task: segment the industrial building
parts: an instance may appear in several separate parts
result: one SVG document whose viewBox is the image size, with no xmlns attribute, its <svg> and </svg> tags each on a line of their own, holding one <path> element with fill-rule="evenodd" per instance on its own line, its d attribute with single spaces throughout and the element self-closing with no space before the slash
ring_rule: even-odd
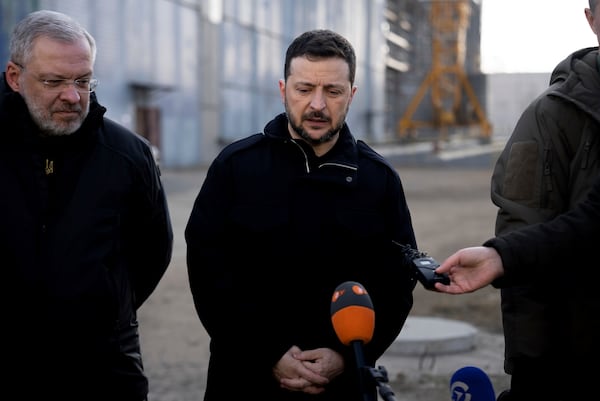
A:
<svg viewBox="0 0 600 401">
<path fill-rule="evenodd" d="M 337 31 L 350 39 L 357 53 L 357 92 L 347 119 L 354 135 L 374 145 L 421 140 L 447 139 L 449 135 L 475 135 L 488 140 L 493 132 L 485 111 L 487 95 L 486 78 L 480 71 L 480 40 L 481 0 L 102 0 L 0 0 L 0 54 L 4 65 L 8 56 L 8 39 L 13 25 L 28 12 L 39 9 L 51 9 L 67 13 L 87 27 L 97 40 L 98 52 L 95 71 L 100 83 L 96 91 L 100 103 L 108 108 L 107 116 L 148 138 L 160 151 L 161 165 L 170 168 L 191 168 L 207 165 L 224 145 L 252 133 L 259 132 L 270 118 L 284 110 L 278 91 L 278 80 L 282 78 L 285 50 L 294 37 L 307 29 L 326 28 Z"/>
</svg>

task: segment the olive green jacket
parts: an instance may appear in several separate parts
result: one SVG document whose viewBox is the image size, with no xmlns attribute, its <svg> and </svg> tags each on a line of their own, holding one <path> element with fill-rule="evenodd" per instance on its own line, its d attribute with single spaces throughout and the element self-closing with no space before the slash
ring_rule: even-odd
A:
<svg viewBox="0 0 600 401">
<path fill-rule="evenodd" d="M 550 86 L 525 109 L 496 164 L 491 181 L 491 199 L 498 208 L 495 234 L 501 234 L 529 224 L 545 221 L 571 208 L 585 196 L 600 171 L 600 78 L 597 47 L 578 50 L 562 61 L 551 74 Z M 550 371 L 561 371 L 574 353 L 596 342 L 600 334 L 586 332 L 586 320 L 600 308 L 600 295 L 591 295 L 576 283 L 565 282 L 558 276 L 541 277 L 533 286 L 502 288 L 502 308 L 505 342 L 505 371 L 512 374 L 518 360 L 528 359 L 551 360 L 557 364 L 542 364 Z M 572 266 L 563 266 L 566 275 L 581 273 L 581 267 L 574 262 Z M 596 258 L 590 256 L 589 261 L 594 267 L 600 265 Z"/>
</svg>

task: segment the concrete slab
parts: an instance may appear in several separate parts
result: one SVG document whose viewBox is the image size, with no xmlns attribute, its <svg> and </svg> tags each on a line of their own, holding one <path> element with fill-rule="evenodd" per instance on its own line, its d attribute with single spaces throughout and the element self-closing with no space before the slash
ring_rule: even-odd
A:
<svg viewBox="0 0 600 401">
<path fill-rule="evenodd" d="M 466 366 L 477 366 L 488 374 L 498 392 L 509 387 L 509 377 L 503 372 L 503 357 L 504 343 L 502 334 L 493 334 L 482 331 L 465 322 L 442 318 L 409 316 L 401 334 L 383 356 L 377 361 L 376 366 L 385 369 L 390 379 L 400 396 L 406 391 L 416 390 L 421 393 L 426 393 L 428 389 L 447 386 L 454 371 Z M 403 401 L 410 399 L 398 398 Z"/>
<path fill-rule="evenodd" d="M 425 317 L 409 316 L 406 321 L 401 333 L 387 351 L 388 355 L 410 355 L 415 356 L 436 355 L 450 353 L 464 352 L 473 349 L 475 345 L 475 337 L 478 331 L 473 325 L 464 322 L 448 319 L 433 317 Z"/>
</svg>

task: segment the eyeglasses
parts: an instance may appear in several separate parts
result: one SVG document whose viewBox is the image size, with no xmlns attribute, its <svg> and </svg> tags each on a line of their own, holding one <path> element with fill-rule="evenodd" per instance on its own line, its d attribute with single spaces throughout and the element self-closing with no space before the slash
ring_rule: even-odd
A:
<svg viewBox="0 0 600 401">
<path fill-rule="evenodd" d="M 98 84 L 98 80 L 95 78 L 85 78 L 72 80 L 62 79 L 41 79 L 37 78 L 37 81 L 41 83 L 45 89 L 50 92 L 60 92 L 72 85 L 75 87 L 76 91 L 83 94 L 87 94 L 93 92 L 96 88 Z M 14 63 L 21 69 L 26 71 L 25 67 L 17 63 Z"/>
<path fill-rule="evenodd" d="M 75 88 L 77 92 L 82 93 L 90 93 L 94 91 L 98 84 L 98 80 L 94 78 L 90 78 L 88 79 L 78 79 L 74 80 L 58 79 L 48 80 L 38 79 L 38 81 L 42 83 L 46 90 L 54 92 L 59 92 L 67 88 L 72 84 Z"/>
</svg>

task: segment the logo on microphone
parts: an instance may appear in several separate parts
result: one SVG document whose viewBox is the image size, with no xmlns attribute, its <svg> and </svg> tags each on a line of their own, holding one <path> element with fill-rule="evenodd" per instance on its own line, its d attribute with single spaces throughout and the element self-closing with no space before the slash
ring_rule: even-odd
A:
<svg viewBox="0 0 600 401">
<path fill-rule="evenodd" d="M 368 295 L 368 294 L 365 288 L 360 285 L 356 283 L 350 285 L 350 289 L 354 294 L 359 296 L 362 295 Z M 338 299 L 344 295 L 344 294 L 348 289 L 347 287 L 341 286 L 335 290 L 332 298 L 332 302 L 337 302 Z"/>
<path fill-rule="evenodd" d="M 475 366 L 466 366 L 457 370 L 452 376 L 450 383 L 451 401 L 496 401 L 495 393 L 493 385 L 488 375 L 481 369 Z"/>
<path fill-rule="evenodd" d="M 459 381 L 452 383 L 451 390 L 452 401 L 471 401 L 471 395 L 469 392 L 469 387 L 466 383 Z"/>
</svg>

